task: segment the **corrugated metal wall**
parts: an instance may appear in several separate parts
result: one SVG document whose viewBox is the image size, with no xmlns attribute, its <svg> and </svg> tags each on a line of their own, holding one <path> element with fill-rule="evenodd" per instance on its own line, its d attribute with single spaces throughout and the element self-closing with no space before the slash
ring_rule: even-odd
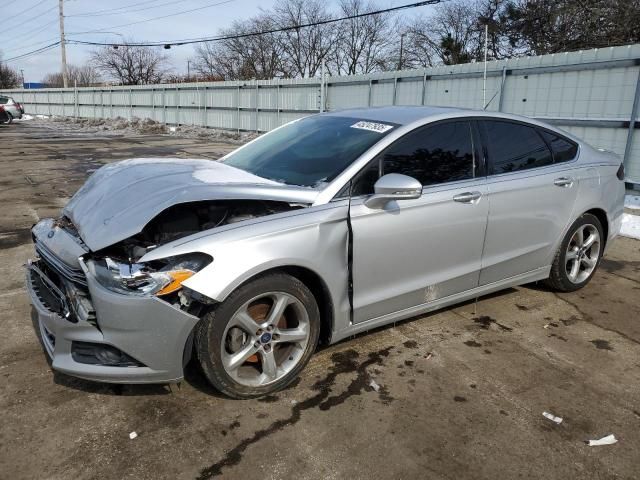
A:
<svg viewBox="0 0 640 480">
<path fill-rule="evenodd" d="M 640 138 L 638 116 L 640 105 L 640 45 L 626 46 L 488 62 L 486 89 L 483 93 L 483 67 L 481 63 L 343 77 L 328 77 L 325 89 L 325 110 L 388 105 L 438 105 L 482 109 L 485 96 L 488 110 L 520 114 L 545 120 L 571 132 L 595 146 L 611 150 L 625 158 L 628 180 L 640 184 Z M 294 79 L 288 80 L 202 83 L 102 88 L 15 90 L 6 92 L 25 105 L 27 113 L 89 117 L 147 117 L 164 123 L 195 125 L 226 129 L 267 131 L 294 119 L 320 111 L 321 87 L 319 79 Z"/>
</svg>

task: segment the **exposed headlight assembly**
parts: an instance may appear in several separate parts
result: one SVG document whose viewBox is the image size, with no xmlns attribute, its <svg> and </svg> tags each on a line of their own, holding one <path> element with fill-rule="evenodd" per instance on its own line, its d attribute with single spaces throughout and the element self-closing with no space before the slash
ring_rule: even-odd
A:
<svg viewBox="0 0 640 480">
<path fill-rule="evenodd" d="M 154 295 L 161 296 L 176 292 L 182 287 L 182 283 L 210 263 L 212 259 L 209 255 L 198 253 L 172 257 L 163 260 L 150 263 L 122 263 L 108 257 L 92 262 L 90 267 L 99 283 L 106 288 L 119 293 L 144 296 Z"/>
</svg>

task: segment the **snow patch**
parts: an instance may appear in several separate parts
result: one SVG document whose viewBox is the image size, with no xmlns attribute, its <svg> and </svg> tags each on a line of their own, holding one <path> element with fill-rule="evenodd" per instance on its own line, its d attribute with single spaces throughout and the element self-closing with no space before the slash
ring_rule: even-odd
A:
<svg viewBox="0 0 640 480">
<path fill-rule="evenodd" d="M 620 235 L 636 239 L 640 239 L 640 216 L 624 213 L 623 215 L 621 228 Z"/>
<path fill-rule="evenodd" d="M 626 208 L 633 209 L 640 209 L 640 195 L 633 195 L 627 194 L 625 197 L 624 203 L 624 207 Z"/>
</svg>

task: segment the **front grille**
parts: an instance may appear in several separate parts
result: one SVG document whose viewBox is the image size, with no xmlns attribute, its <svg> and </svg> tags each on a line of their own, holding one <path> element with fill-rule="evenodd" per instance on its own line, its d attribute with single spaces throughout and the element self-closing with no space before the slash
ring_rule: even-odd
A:
<svg viewBox="0 0 640 480">
<path fill-rule="evenodd" d="M 73 268 L 67 265 L 62 261 L 41 242 L 35 239 L 35 247 L 36 251 L 40 257 L 47 265 L 50 268 L 63 277 L 72 282 L 86 288 L 87 284 L 86 278 L 83 271 L 80 269 Z"/>
<path fill-rule="evenodd" d="M 32 264 L 29 267 L 31 274 L 29 277 L 32 288 L 38 299 L 46 308 L 64 318 L 73 321 L 78 321 L 74 318 L 70 318 L 71 314 L 65 294 L 60 289 L 44 272 L 40 267 L 42 265 Z"/>
<path fill-rule="evenodd" d="M 82 320 L 87 322 L 99 329 L 95 311 L 91 301 L 88 289 L 68 280 L 56 271 L 50 268 L 48 263 L 41 259 L 29 265 L 31 275 L 29 276 L 31 285 L 40 302 L 50 311 L 73 323 Z"/>
</svg>

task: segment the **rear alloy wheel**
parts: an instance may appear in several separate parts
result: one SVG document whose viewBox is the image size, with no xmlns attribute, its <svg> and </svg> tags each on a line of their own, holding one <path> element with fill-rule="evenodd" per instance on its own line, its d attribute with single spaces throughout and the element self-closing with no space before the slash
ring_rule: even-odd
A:
<svg viewBox="0 0 640 480">
<path fill-rule="evenodd" d="M 242 286 L 202 319 L 196 332 L 196 344 L 197 354 L 204 372 L 211 383 L 223 393 L 235 398 L 250 398 L 268 394 L 283 388 L 293 381 L 308 361 L 317 344 L 320 324 L 319 311 L 313 295 L 304 284 L 294 277 L 278 273 L 259 278 Z"/>
<path fill-rule="evenodd" d="M 603 250 L 603 231 L 602 226 L 598 218 L 591 214 L 584 214 L 570 227 L 555 257 L 548 282 L 554 289 L 565 292 L 578 290 L 586 285 L 592 277 L 600 261 Z"/>
</svg>

